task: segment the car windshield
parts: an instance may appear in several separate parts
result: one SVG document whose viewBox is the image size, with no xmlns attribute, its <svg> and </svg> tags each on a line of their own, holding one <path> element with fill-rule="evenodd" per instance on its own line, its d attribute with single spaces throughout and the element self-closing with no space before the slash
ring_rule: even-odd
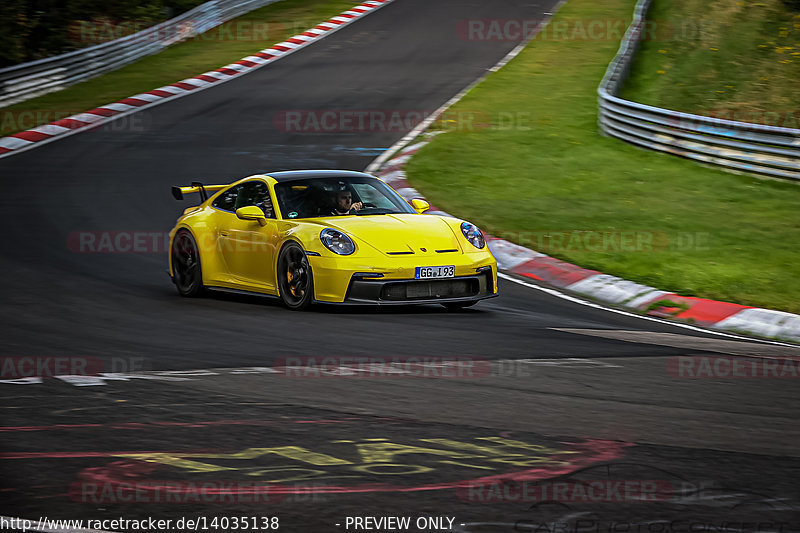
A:
<svg viewBox="0 0 800 533">
<path fill-rule="evenodd" d="M 379 179 L 365 176 L 361 177 L 333 177 L 301 179 L 278 183 L 275 187 L 277 199 L 281 213 L 285 219 L 311 218 L 318 217 L 379 215 L 415 212 L 405 200 Z"/>
</svg>

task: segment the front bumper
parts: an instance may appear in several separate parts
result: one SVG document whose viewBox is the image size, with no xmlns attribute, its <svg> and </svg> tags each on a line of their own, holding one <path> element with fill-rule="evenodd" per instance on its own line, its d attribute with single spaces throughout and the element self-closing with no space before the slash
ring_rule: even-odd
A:
<svg viewBox="0 0 800 533">
<path fill-rule="evenodd" d="M 496 281 L 497 268 L 495 259 L 488 250 L 465 254 L 439 254 L 424 256 L 412 255 L 387 258 L 354 256 L 308 255 L 313 277 L 315 301 L 322 303 L 388 304 L 468 302 L 491 296 L 497 292 Z M 445 265 L 455 265 L 455 277 L 436 280 L 415 280 L 416 267 Z"/>
<path fill-rule="evenodd" d="M 491 267 L 487 267 L 475 275 L 428 280 L 408 279 L 403 280 L 364 278 L 356 274 L 352 278 L 343 303 L 352 304 L 390 305 L 471 302 L 496 296 L 494 275 Z"/>
</svg>

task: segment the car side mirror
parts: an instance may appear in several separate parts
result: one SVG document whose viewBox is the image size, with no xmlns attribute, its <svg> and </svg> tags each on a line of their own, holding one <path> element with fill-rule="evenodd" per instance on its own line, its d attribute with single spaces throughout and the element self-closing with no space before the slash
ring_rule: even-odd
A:
<svg viewBox="0 0 800 533">
<path fill-rule="evenodd" d="M 418 198 L 413 198 L 410 202 L 411 207 L 419 214 L 421 214 L 426 211 L 430 208 L 430 204 L 426 200 Z"/>
<path fill-rule="evenodd" d="M 254 206 L 246 206 L 240 208 L 236 210 L 236 215 L 239 219 L 246 220 L 253 220 L 258 221 L 261 226 L 264 226 L 266 223 L 266 217 L 260 207 Z"/>
</svg>

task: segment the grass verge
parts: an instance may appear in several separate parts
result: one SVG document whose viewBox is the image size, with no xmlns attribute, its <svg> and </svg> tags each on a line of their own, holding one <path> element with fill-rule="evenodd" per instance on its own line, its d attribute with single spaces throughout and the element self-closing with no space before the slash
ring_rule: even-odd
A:
<svg viewBox="0 0 800 533">
<path fill-rule="evenodd" d="M 453 214 L 468 218 L 490 233 L 571 262 L 684 295 L 691 295 L 800 313 L 800 278 L 796 275 L 800 257 L 800 188 L 795 184 L 720 172 L 673 156 L 641 150 L 618 140 L 602 137 L 597 133 L 596 88 L 618 47 L 618 38 L 575 38 L 537 38 L 520 55 L 473 90 L 450 111 L 442 124 L 452 130 L 437 137 L 420 151 L 407 166 L 409 181 L 436 205 Z M 634 0 L 569 0 L 551 23 L 630 20 Z"/>
<path fill-rule="evenodd" d="M 737 0 L 703 0 L 654 0 L 648 14 L 648 22 L 655 30 L 650 39 L 645 39 L 636 57 L 631 74 L 621 94 L 624 98 L 661 107 L 724 118 L 795 128 L 800 128 L 800 17 L 800 13 L 790 10 L 783 0 L 762 0 L 758 2 L 744 2 Z"/>
<path fill-rule="evenodd" d="M 359 3 L 358 0 L 283 0 L 241 16 L 203 34 L 118 70 L 56 92 L 3 108 L 0 112 L 0 136 L 5 136 L 107 104 L 221 67 L 277 43 L 333 17 Z"/>
</svg>

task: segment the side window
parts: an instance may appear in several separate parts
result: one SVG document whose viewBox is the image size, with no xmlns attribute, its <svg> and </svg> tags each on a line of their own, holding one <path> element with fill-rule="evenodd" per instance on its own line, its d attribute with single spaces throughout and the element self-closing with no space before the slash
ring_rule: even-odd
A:
<svg viewBox="0 0 800 533">
<path fill-rule="evenodd" d="M 254 205 L 261 208 L 267 218 L 274 218 L 274 211 L 268 188 L 265 183 L 258 181 L 244 183 L 224 191 L 212 204 L 216 208 L 227 211 L 234 212 L 241 207 Z"/>
<path fill-rule="evenodd" d="M 237 198 L 239 191 L 242 187 L 242 185 L 232 187 L 221 193 L 212 204 L 212 206 L 222 210 L 234 212 Z"/>
<path fill-rule="evenodd" d="M 266 184 L 260 181 L 254 181 L 245 183 L 241 185 L 236 199 L 234 212 L 238 208 L 252 205 L 261 208 L 267 218 L 274 218 L 274 212 L 268 188 Z"/>
</svg>

